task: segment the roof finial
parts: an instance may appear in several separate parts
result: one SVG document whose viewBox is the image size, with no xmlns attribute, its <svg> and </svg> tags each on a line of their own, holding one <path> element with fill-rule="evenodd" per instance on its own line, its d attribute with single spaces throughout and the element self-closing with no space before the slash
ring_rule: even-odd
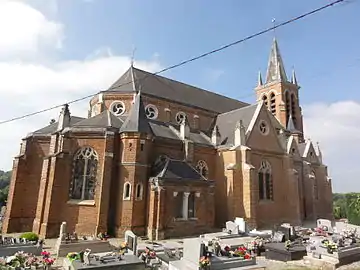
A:
<svg viewBox="0 0 360 270">
<path fill-rule="evenodd" d="M 272 29 L 273 27 L 274 39 L 276 39 L 276 28 L 277 28 L 276 24 L 276 20 L 274 17 L 272 20 L 273 25 Z"/>
<path fill-rule="evenodd" d="M 292 72 L 292 76 L 291 83 L 295 85 L 299 85 L 298 84 L 295 72 L 295 68 L 293 66 Z"/>
<path fill-rule="evenodd" d="M 136 48 L 137 47 L 133 47 L 133 49 L 131 59 L 131 67 L 135 66 L 134 65 L 134 60 Z"/>
</svg>

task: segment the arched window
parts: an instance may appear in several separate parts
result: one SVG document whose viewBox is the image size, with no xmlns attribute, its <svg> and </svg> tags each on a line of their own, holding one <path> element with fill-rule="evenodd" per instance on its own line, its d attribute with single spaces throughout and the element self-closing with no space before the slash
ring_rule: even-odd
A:
<svg viewBox="0 0 360 270">
<path fill-rule="evenodd" d="M 135 196 L 136 200 L 142 200 L 143 194 L 143 185 L 141 184 L 137 184 L 136 187 L 136 192 Z"/>
<path fill-rule="evenodd" d="M 297 127 L 296 109 L 296 98 L 294 93 L 292 93 L 291 96 L 291 113 L 293 120 L 294 126 Z"/>
<path fill-rule="evenodd" d="M 207 178 L 208 176 L 208 167 L 205 161 L 201 160 L 197 162 L 196 169 L 203 177 Z"/>
<path fill-rule="evenodd" d="M 127 181 L 124 185 L 123 195 L 123 199 L 126 200 L 130 200 L 131 196 L 131 184 L 128 182 Z"/>
<path fill-rule="evenodd" d="M 276 98 L 274 93 L 272 92 L 270 95 L 270 110 L 273 115 L 277 114 L 276 113 Z"/>
<path fill-rule="evenodd" d="M 289 120 L 291 109 L 290 95 L 288 91 L 286 91 L 285 93 L 285 97 L 286 113 L 286 125 L 287 125 Z"/>
<path fill-rule="evenodd" d="M 73 176 L 72 183 L 70 189 L 70 198 L 78 200 L 94 200 L 95 190 L 97 171 L 98 160 L 98 156 L 94 149 L 90 147 L 85 147 L 78 150 L 74 157 L 73 168 Z"/>
<path fill-rule="evenodd" d="M 318 184 L 316 176 L 315 171 L 312 171 L 310 175 L 310 177 L 312 180 L 314 184 L 313 186 L 314 188 L 314 196 L 315 200 L 318 200 L 319 199 L 319 195 Z"/>
<path fill-rule="evenodd" d="M 270 163 L 266 161 L 262 161 L 261 164 L 258 174 L 259 188 L 259 199 L 262 200 L 273 200 L 273 187 L 272 174 L 271 167 Z"/>
<path fill-rule="evenodd" d="M 268 99 L 266 94 L 264 94 L 262 98 L 263 101 L 265 106 L 268 107 Z"/>
</svg>

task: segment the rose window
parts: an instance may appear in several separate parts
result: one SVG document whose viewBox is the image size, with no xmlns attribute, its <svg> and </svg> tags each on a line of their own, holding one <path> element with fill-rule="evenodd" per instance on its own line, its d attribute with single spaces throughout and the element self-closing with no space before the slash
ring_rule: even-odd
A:
<svg viewBox="0 0 360 270">
<path fill-rule="evenodd" d="M 150 105 L 147 105 L 145 109 L 146 115 L 149 119 L 156 119 L 158 116 L 158 112 L 157 108 L 153 105 L 149 104 Z"/>
<path fill-rule="evenodd" d="M 117 116 L 118 116 L 122 115 L 125 111 L 125 106 L 123 102 L 119 101 L 116 101 L 111 104 L 111 108 L 110 109 L 113 114 Z"/>
<path fill-rule="evenodd" d="M 187 115 L 183 112 L 178 112 L 176 115 L 176 121 L 179 125 L 180 124 L 185 120 L 186 116 Z"/>
</svg>

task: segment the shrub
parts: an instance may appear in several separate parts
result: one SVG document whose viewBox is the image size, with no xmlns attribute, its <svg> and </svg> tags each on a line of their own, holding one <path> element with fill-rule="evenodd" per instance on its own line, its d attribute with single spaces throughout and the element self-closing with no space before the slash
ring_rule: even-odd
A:
<svg viewBox="0 0 360 270">
<path fill-rule="evenodd" d="M 27 239 L 29 241 L 38 241 L 39 237 L 36 233 L 30 232 L 25 232 L 27 233 L 23 233 L 20 237 L 21 238 Z"/>
</svg>

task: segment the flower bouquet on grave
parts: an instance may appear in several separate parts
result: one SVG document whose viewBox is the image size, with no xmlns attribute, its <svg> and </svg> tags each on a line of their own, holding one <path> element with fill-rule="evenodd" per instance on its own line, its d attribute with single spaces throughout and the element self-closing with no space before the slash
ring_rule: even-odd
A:
<svg viewBox="0 0 360 270">
<path fill-rule="evenodd" d="M 211 263 L 209 258 L 205 257 L 201 257 L 199 261 L 199 265 L 200 269 L 208 269 L 210 267 Z"/>
<path fill-rule="evenodd" d="M 221 256 L 226 256 L 230 257 L 232 256 L 230 247 L 229 246 L 225 246 L 225 247 L 224 249 L 220 251 Z"/>
<path fill-rule="evenodd" d="M 284 246 L 286 250 L 289 250 L 292 245 L 291 241 L 290 240 L 286 240 L 288 241 L 285 241 Z"/>
<path fill-rule="evenodd" d="M 54 264 L 55 260 L 54 258 L 51 258 L 51 256 L 50 252 L 44 251 L 42 252 L 41 253 L 41 254 L 43 258 L 42 257 L 42 262 L 45 267 L 45 269 L 51 269 L 51 266 Z"/>
<path fill-rule="evenodd" d="M 105 233 L 101 232 L 100 232 L 97 237 L 101 240 L 102 240 L 106 241 L 109 237 L 105 231 Z"/>
<path fill-rule="evenodd" d="M 330 241 L 327 239 L 326 239 L 321 242 L 327 250 L 327 251 L 329 254 L 333 254 L 337 249 L 337 245 L 331 241 Z"/>
<path fill-rule="evenodd" d="M 76 252 L 72 252 L 68 253 L 66 257 L 71 263 L 76 260 L 80 260 L 80 254 Z"/>
</svg>

